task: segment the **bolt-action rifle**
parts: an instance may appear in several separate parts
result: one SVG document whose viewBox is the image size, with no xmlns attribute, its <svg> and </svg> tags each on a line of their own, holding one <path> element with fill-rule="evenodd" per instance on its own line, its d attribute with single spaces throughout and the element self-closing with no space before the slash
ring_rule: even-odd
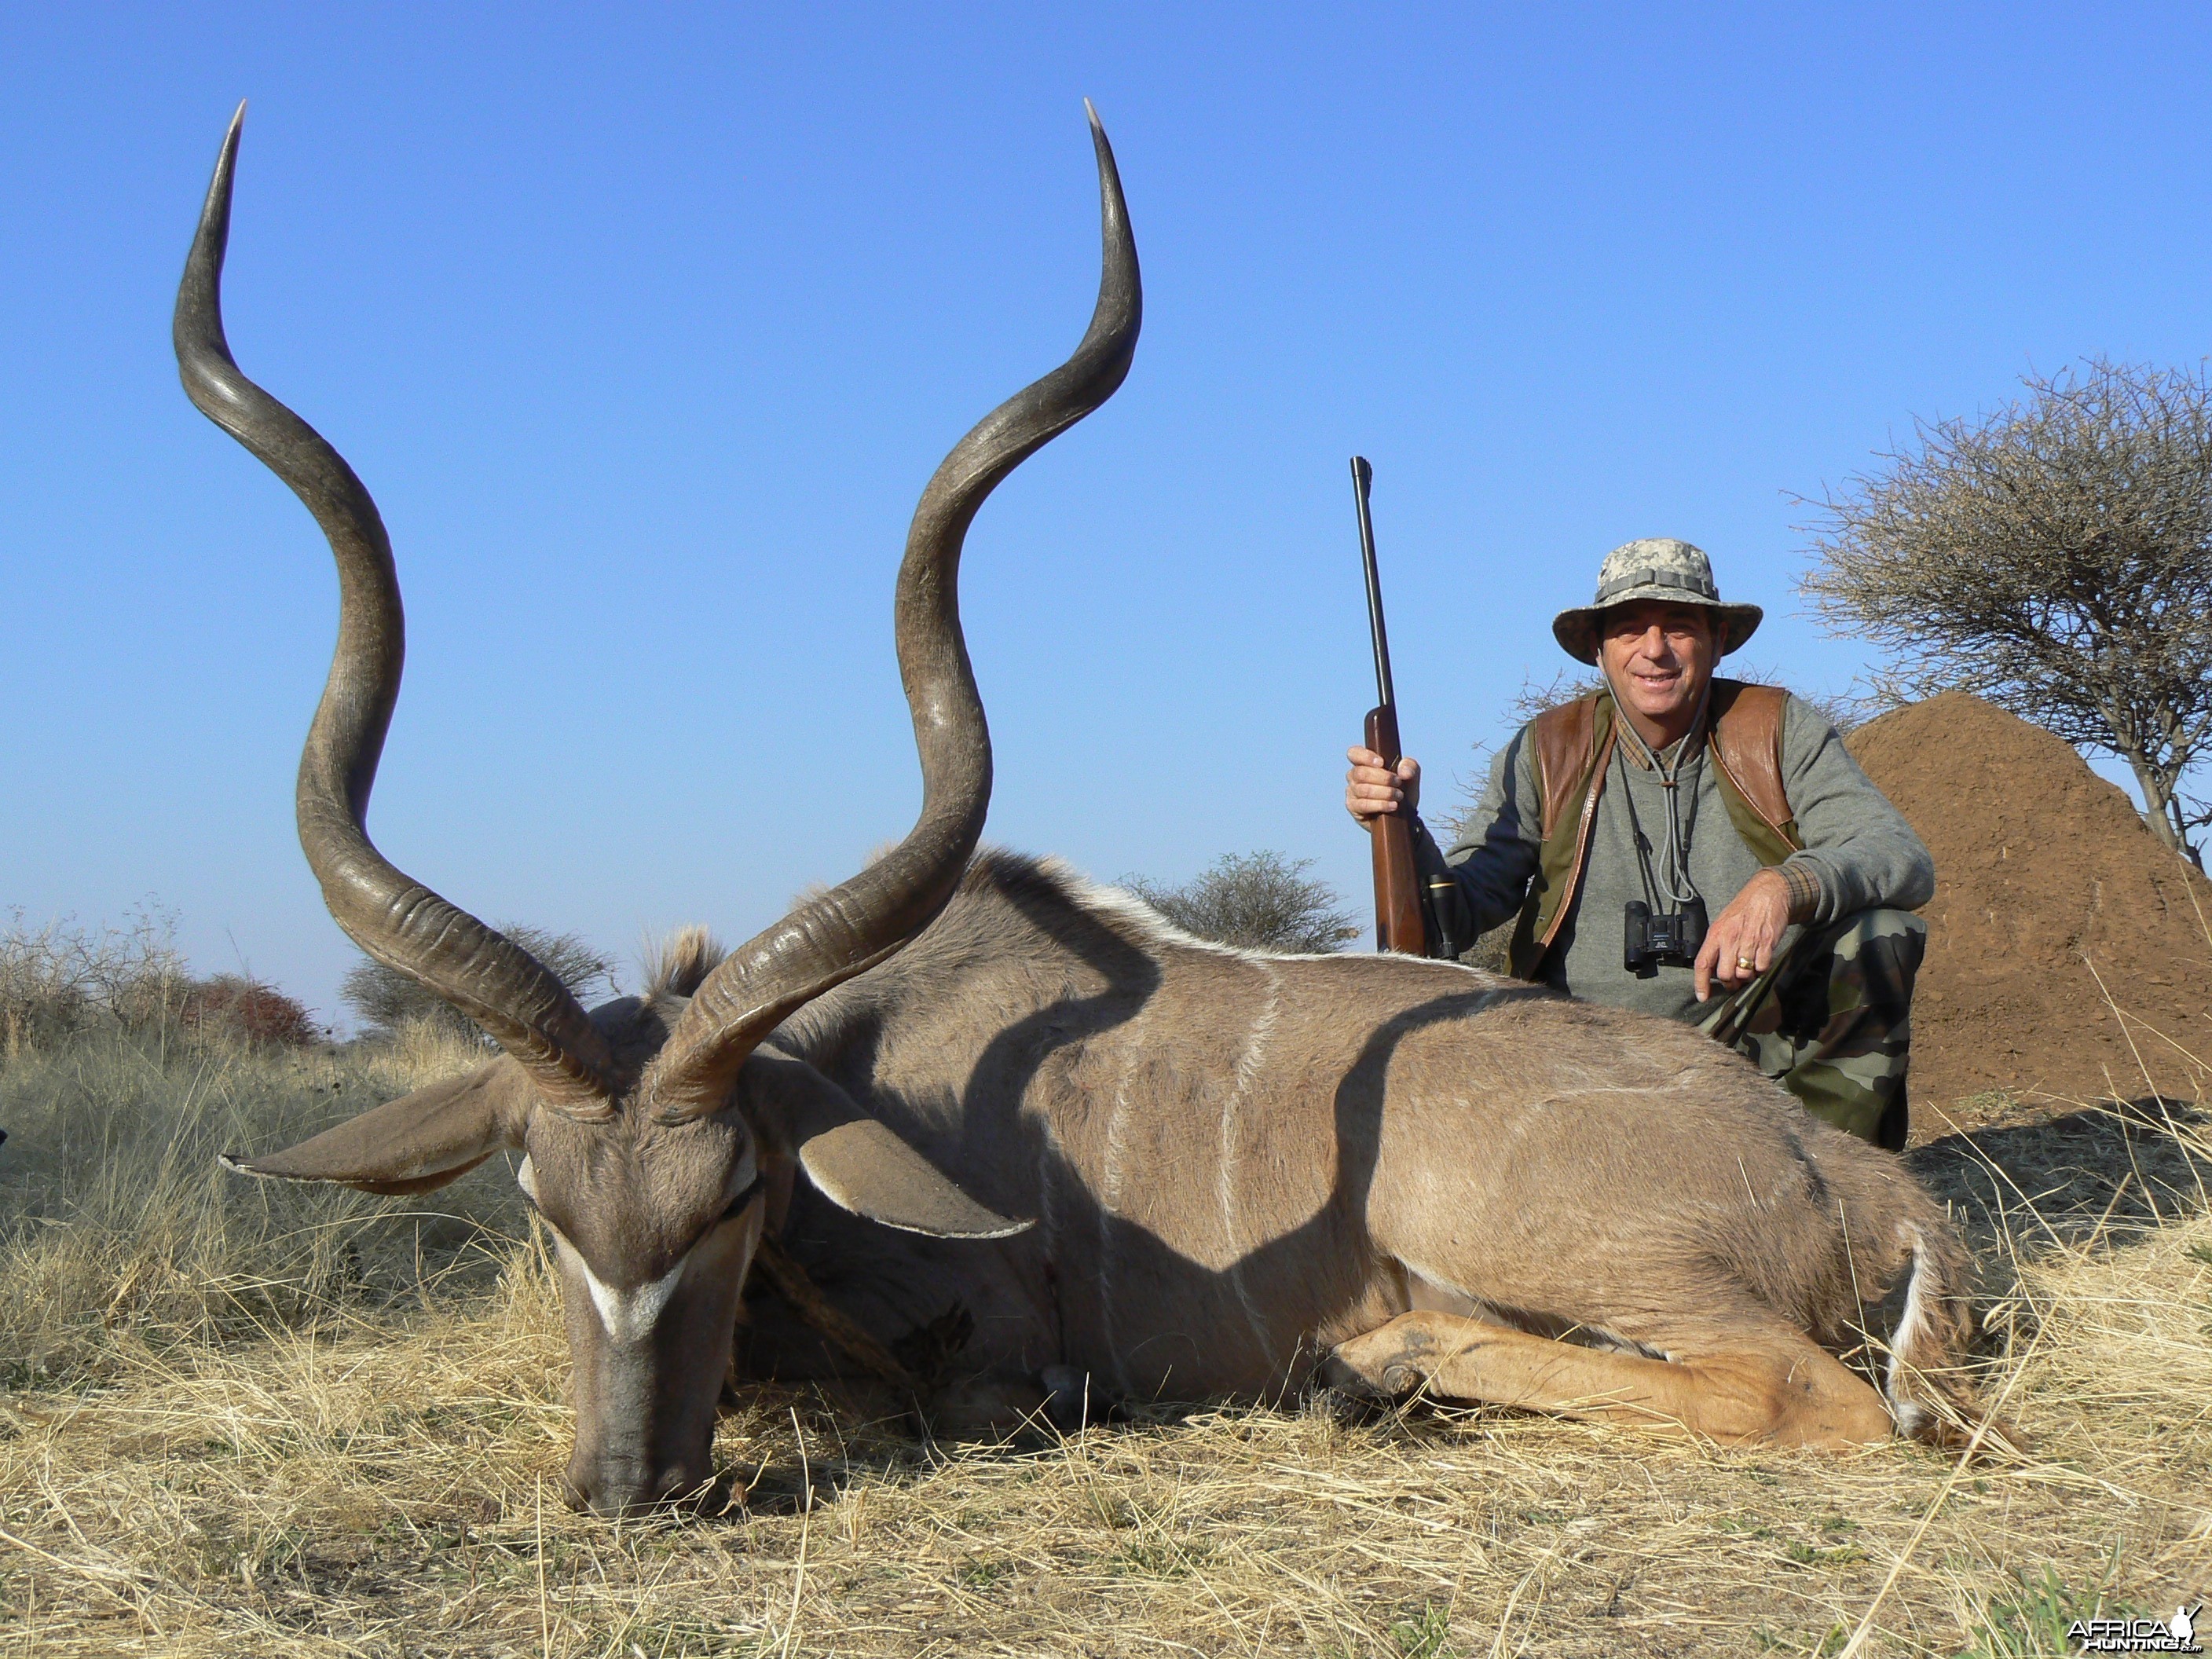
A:
<svg viewBox="0 0 2212 1659">
<path fill-rule="evenodd" d="M 1378 950 L 1428 957 L 1439 941 L 1427 915 L 1414 859 L 1410 812 L 1381 813 L 1370 820 Z M 1370 507 L 1372 468 L 1364 458 L 1354 456 L 1351 462 L 1364 561 L 1379 703 L 1365 715 L 1365 746 L 1378 754 L 1385 766 L 1394 769 L 1402 757 Z"/>
</svg>

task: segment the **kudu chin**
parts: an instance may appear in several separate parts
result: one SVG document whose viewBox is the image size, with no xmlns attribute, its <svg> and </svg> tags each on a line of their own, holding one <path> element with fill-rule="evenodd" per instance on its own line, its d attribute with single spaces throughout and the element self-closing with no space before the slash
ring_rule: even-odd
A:
<svg viewBox="0 0 2212 1659">
<path fill-rule="evenodd" d="M 799 1173 L 846 1212 L 944 1239 L 1003 1237 L 1026 1226 L 977 1204 L 814 1068 L 758 1046 L 791 1013 L 898 951 L 935 919 L 956 891 L 983 824 L 991 782 L 991 748 L 957 615 L 957 571 L 966 528 L 986 496 L 1027 456 L 1106 401 L 1127 374 L 1140 327 L 1139 271 L 1112 150 L 1092 113 L 1103 216 L 1103 277 L 1091 326 L 1070 359 L 985 416 L 947 455 L 921 496 L 896 580 L 895 640 L 925 782 L 920 819 L 894 850 L 726 954 L 694 948 L 647 991 L 589 1012 L 530 953 L 393 866 L 368 839 L 364 817 L 401 678 L 404 622 L 391 546 L 374 501 L 347 464 L 315 431 L 239 370 L 226 343 L 219 299 L 243 106 L 223 142 L 179 289 L 173 332 L 184 385 L 194 404 L 269 466 L 308 507 L 328 540 L 340 577 L 339 637 L 301 759 L 295 799 L 301 843 L 335 921 L 368 956 L 418 981 L 484 1028 L 504 1054 L 469 1076 L 416 1091 L 278 1154 L 224 1160 L 240 1173 L 405 1194 L 442 1186 L 503 1148 L 524 1152 L 519 1179 L 556 1240 L 574 1362 L 577 1439 L 567 1482 L 574 1502 L 623 1513 L 701 1491 L 709 1483 L 713 1419 L 744 1281 L 765 1226 L 780 1219 Z"/>
</svg>

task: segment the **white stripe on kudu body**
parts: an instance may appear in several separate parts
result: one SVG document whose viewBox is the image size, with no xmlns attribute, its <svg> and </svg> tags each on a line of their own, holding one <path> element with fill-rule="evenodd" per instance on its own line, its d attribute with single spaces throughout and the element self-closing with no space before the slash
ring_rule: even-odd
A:
<svg viewBox="0 0 2212 1659">
<path fill-rule="evenodd" d="M 1143 1048 L 1140 1042 L 1133 1043 L 1125 1053 L 1116 1085 L 1114 1104 L 1107 1128 L 1104 1170 L 1099 1194 L 1099 1221 L 1097 1255 L 1097 1279 L 1102 1340 L 1111 1362 L 1117 1389 L 1125 1395 L 1131 1391 L 1127 1367 L 1115 1329 L 1113 1270 L 1115 1228 L 1119 1215 L 1126 1152 L 1125 1137 L 1132 1079 Z"/>
<path fill-rule="evenodd" d="M 1266 1324 L 1245 1284 L 1241 1264 L 1247 1248 L 1240 1235 L 1237 1195 L 1239 1179 L 1237 1139 L 1241 1111 L 1261 1071 L 1278 1013 L 1280 984 L 1276 970 L 1262 960 L 1253 963 L 1262 976 L 1266 989 L 1264 1001 L 1252 1024 L 1235 1071 L 1235 1085 L 1223 1107 L 1220 1127 L 1217 1184 L 1227 1273 L 1262 1356 L 1272 1360 L 1273 1350 Z"/>
</svg>

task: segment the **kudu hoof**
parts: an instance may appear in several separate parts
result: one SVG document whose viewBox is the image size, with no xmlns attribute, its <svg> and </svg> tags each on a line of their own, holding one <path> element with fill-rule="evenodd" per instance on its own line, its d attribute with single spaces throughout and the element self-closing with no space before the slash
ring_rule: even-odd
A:
<svg viewBox="0 0 2212 1659">
<path fill-rule="evenodd" d="M 1371 1415 L 1393 1410 L 1401 1399 L 1418 1388 L 1423 1379 L 1418 1372 L 1401 1364 L 1389 1364 L 1376 1376 L 1356 1368 L 1338 1353 L 1331 1352 L 1316 1369 L 1310 1385 L 1310 1402 L 1317 1402 L 1324 1396 L 1335 1396 L 1344 1401 L 1348 1407 Z"/>
<path fill-rule="evenodd" d="M 1052 1364 L 1041 1369 L 1036 1381 L 1044 1394 L 1042 1409 L 1047 1420 L 1062 1435 L 1077 1434 L 1086 1425 L 1115 1420 L 1119 1414 L 1115 1403 L 1102 1394 L 1091 1373 L 1069 1364 Z"/>
</svg>

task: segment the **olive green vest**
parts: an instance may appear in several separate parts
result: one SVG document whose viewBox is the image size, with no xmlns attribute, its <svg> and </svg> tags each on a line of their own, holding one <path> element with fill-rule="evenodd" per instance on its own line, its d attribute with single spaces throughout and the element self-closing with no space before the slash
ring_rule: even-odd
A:
<svg viewBox="0 0 2212 1659">
<path fill-rule="evenodd" d="M 1540 861 L 1511 941 L 1510 960 L 1515 975 L 1533 980 L 1571 911 L 1618 735 L 1611 690 L 1601 690 L 1576 702 L 1547 710 L 1530 723 L 1529 739 L 1542 811 Z M 1778 865 L 1803 846 L 1782 780 L 1781 744 L 1784 690 L 1717 678 L 1711 687 L 1707 747 L 1721 795 L 1737 835 L 1762 866 Z"/>
</svg>

